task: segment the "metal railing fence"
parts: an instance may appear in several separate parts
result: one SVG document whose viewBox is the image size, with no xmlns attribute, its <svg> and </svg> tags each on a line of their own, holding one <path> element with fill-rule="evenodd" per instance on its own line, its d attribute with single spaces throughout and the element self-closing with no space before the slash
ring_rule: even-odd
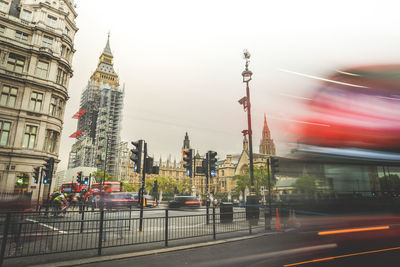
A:
<svg viewBox="0 0 400 267">
<path fill-rule="evenodd" d="M 143 230 L 139 231 L 140 218 L 138 209 L 131 209 L 103 210 L 91 210 L 81 209 L 64 213 L 50 211 L 18 212 L 6 212 L 0 213 L 0 242 L 1 246 L 0 253 L 0 266 L 2 266 L 3 260 L 9 258 L 21 257 L 88 250 L 98 250 L 98 254 L 102 255 L 102 249 L 114 247 L 157 242 L 163 242 L 167 247 L 169 241 L 174 240 L 210 236 L 214 239 L 220 234 L 248 230 L 250 234 L 254 228 L 267 229 L 267 223 L 265 209 L 261 209 L 260 218 L 256 221 L 247 220 L 245 208 L 237 208 L 232 212 L 222 212 L 217 208 L 210 208 L 208 221 L 204 208 L 196 211 L 190 210 L 187 215 L 178 214 L 174 216 L 175 210 L 163 209 L 147 209 L 143 218 Z"/>
</svg>

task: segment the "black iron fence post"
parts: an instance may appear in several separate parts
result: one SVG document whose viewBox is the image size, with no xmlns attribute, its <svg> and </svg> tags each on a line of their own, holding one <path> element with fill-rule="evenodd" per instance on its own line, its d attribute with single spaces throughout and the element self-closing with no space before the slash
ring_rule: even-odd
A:
<svg viewBox="0 0 400 267">
<path fill-rule="evenodd" d="M 131 229 L 131 213 L 132 207 L 130 204 L 129 209 L 129 232 Z"/>
<path fill-rule="evenodd" d="M 7 241 L 7 237 L 9 229 L 10 221 L 11 217 L 11 213 L 9 211 L 6 216 L 5 224 L 4 227 L 3 232 L 3 236 L 1 248 L 0 255 L 0 267 L 4 266 L 3 265 L 4 258 L 6 249 Z"/>
<path fill-rule="evenodd" d="M 215 206 L 213 206 L 213 239 L 216 240 L 216 221 L 215 210 Z"/>
<path fill-rule="evenodd" d="M 168 244 L 168 219 L 169 221 L 168 216 L 168 209 L 166 209 L 165 212 L 165 245 L 167 248 Z"/>
<path fill-rule="evenodd" d="M 100 223 L 99 232 L 98 249 L 98 255 L 101 255 L 102 250 L 102 246 L 103 230 L 104 214 L 104 209 L 101 209 L 100 216 Z"/>
<path fill-rule="evenodd" d="M 83 206 L 82 212 L 81 221 L 81 225 L 80 232 L 82 233 L 83 232 L 84 224 L 84 218 L 85 210 Z M 83 203 L 81 204 L 83 205 Z"/>
<path fill-rule="evenodd" d="M 251 223 L 252 225 L 252 220 L 248 220 L 249 229 L 249 233 L 251 236 L 252 232 L 252 230 Z"/>
</svg>

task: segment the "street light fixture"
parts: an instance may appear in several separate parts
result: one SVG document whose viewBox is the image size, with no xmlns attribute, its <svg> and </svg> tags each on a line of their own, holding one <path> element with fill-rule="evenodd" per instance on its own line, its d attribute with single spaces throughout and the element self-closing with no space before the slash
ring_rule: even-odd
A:
<svg viewBox="0 0 400 267">
<path fill-rule="evenodd" d="M 249 146 L 250 174 L 250 178 L 251 182 L 250 195 L 253 196 L 255 195 L 254 181 L 253 158 L 252 138 L 251 117 L 251 110 L 250 97 L 249 82 L 251 81 L 253 73 L 248 69 L 248 67 L 250 60 L 251 55 L 250 54 L 247 50 L 244 50 L 244 54 L 243 57 L 246 61 L 245 70 L 242 72 L 243 82 L 246 83 L 246 97 L 244 97 L 238 102 L 243 105 L 246 111 L 247 109 L 248 125 L 248 129 L 246 133 L 246 130 L 241 133 L 246 134 L 248 134 L 249 140 Z"/>
<path fill-rule="evenodd" d="M 251 222 L 255 224 L 259 217 L 259 210 L 258 205 L 259 201 L 255 191 L 254 180 L 253 152 L 252 141 L 251 113 L 250 95 L 249 84 L 252 78 L 252 72 L 248 68 L 250 60 L 250 53 L 246 50 L 244 50 L 244 54 L 243 56 L 246 61 L 245 69 L 242 73 L 243 83 L 246 83 L 246 97 L 244 97 L 238 102 L 245 107 L 244 108 L 247 112 L 248 125 L 248 129 L 241 132 L 245 135 L 248 134 L 249 144 L 249 150 L 250 172 L 250 179 L 251 183 L 250 194 L 247 198 L 246 211 L 246 218 L 250 220 Z"/>
</svg>

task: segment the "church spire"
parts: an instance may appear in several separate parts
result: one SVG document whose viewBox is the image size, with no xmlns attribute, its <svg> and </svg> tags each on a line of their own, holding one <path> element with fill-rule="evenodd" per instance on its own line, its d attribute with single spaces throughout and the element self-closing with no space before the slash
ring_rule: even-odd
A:
<svg viewBox="0 0 400 267">
<path fill-rule="evenodd" d="M 103 54 L 108 56 L 113 57 L 113 56 L 110 46 L 110 31 L 108 34 L 108 37 L 106 45 L 103 51 Z"/>
<path fill-rule="evenodd" d="M 260 142 L 259 151 L 260 154 L 273 155 L 275 155 L 276 151 L 275 150 L 275 146 L 273 140 L 271 139 L 271 135 L 267 122 L 266 118 L 266 114 L 264 112 L 264 124 L 262 134 L 262 138 Z"/>
<path fill-rule="evenodd" d="M 268 126 L 266 118 L 266 114 L 264 112 L 264 124 L 262 134 L 262 138 L 263 140 L 270 139 L 271 139 L 270 131 Z"/>
</svg>

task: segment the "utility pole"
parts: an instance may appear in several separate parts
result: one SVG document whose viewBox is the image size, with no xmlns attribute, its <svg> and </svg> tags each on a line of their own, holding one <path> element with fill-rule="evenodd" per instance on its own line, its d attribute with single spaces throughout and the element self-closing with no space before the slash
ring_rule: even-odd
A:
<svg viewBox="0 0 400 267">
<path fill-rule="evenodd" d="M 206 181 L 206 224 L 209 224 L 209 202 L 210 198 L 209 191 L 209 152 L 207 152 L 206 157 L 206 166 L 202 166 L 207 168 L 203 171 L 205 171 Z"/>
<path fill-rule="evenodd" d="M 271 196 L 271 185 L 270 168 L 270 160 L 268 157 L 267 162 L 268 178 L 268 200 L 269 210 L 270 218 L 272 218 L 272 213 Z"/>
<path fill-rule="evenodd" d="M 145 182 L 146 168 L 147 168 L 146 164 L 147 152 L 147 144 L 148 143 L 144 142 L 144 158 L 143 163 L 142 178 L 142 182 L 141 191 L 139 195 L 140 199 L 140 218 L 139 227 L 139 231 L 142 231 L 143 227 L 143 207 L 145 196 L 144 198 Z"/>
<path fill-rule="evenodd" d="M 43 167 L 41 170 L 39 184 L 38 194 L 37 203 L 36 211 L 38 211 L 40 200 L 41 187 L 42 181 L 43 171 Z M 43 201 L 42 202 L 43 204 Z"/>
</svg>

